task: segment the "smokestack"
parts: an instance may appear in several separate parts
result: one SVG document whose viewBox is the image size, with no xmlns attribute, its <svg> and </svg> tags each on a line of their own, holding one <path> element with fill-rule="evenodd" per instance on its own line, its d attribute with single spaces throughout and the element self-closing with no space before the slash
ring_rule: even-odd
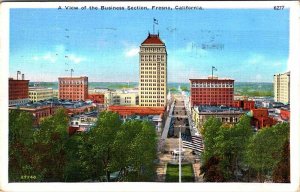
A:
<svg viewBox="0 0 300 192">
<path fill-rule="evenodd" d="M 22 74 L 22 80 L 24 80 L 24 74 Z"/>
</svg>

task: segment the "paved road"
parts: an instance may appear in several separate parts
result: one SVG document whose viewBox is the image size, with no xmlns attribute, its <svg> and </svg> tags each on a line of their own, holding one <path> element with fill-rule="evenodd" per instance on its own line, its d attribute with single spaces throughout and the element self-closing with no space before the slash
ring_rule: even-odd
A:
<svg viewBox="0 0 300 192">
<path fill-rule="evenodd" d="M 192 135 L 195 135 L 195 133 L 192 129 L 191 118 L 188 107 L 183 95 L 174 95 L 174 101 L 171 106 L 164 128 L 160 141 L 160 149 L 161 153 L 159 155 L 159 162 L 157 165 L 157 173 L 156 182 L 165 182 L 166 167 L 168 163 L 177 163 L 178 160 L 174 159 L 171 154 L 174 149 L 178 149 L 179 145 L 178 135 L 180 127 L 183 134 L 187 130 L 185 129 L 190 129 Z M 185 149 L 185 153 L 183 163 L 192 163 L 195 175 L 195 182 L 202 182 L 199 176 L 200 170 L 200 165 L 198 161 L 197 163 L 194 161 L 200 157 L 192 154 L 192 149 Z M 174 138 L 168 138 L 168 134 L 172 117 L 175 117 L 174 126 Z"/>
</svg>

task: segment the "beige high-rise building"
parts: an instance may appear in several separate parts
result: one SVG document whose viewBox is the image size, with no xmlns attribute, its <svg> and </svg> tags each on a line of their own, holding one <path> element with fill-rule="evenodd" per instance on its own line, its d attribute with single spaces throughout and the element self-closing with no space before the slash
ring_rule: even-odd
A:
<svg viewBox="0 0 300 192">
<path fill-rule="evenodd" d="M 280 102 L 285 103 L 285 104 L 290 103 L 290 72 L 285 72 L 287 73 L 279 74 L 275 74 L 274 77 L 274 99 L 276 102 Z"/>
<path fill-rule="evenodd" d="M 167 102 L 167 53 L 165 43 L 159 38 L 159 34 L 151 34 L 149 33 L 147 38 L 143 42 L 140 47 L 139 69 L 140 73 L 139 86 L 139 106 L 158 107 L 162 107 L 166 106 Z"/>
</svg>

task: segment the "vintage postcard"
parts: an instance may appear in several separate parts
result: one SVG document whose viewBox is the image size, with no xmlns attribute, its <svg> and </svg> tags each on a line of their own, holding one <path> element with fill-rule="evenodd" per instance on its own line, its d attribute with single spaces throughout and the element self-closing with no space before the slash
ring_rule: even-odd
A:
<svg viewBox="0 0 300 192">
<path fill-rule="evenodd" d="M 69 2 L 19 3 L 5 2 L 1 4 L 1 111 L 1 147 L 4 155 L 1 160 L 1 190 L 7 191 L 177 191 L 299 191 L 299 102 L 300 72 L 299 68 L 300 10 L 298 2 L 175 2 L 123 2 Z"/>
</svg>

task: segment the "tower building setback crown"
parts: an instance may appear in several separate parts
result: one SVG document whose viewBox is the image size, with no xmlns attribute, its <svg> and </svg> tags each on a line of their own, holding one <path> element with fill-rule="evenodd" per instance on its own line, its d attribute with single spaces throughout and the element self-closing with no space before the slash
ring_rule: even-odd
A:
<svg viewBox="0 0 300 192">
<path fill-rule="evenodd" d="M 164 45 L 164 44 L 160 38 L 159 39 L 159 34 L 151 34 L 149 33 L 147 38 L 143 41 L 142 45 L 147 44 L 159 44 Z"/>
</svg>

